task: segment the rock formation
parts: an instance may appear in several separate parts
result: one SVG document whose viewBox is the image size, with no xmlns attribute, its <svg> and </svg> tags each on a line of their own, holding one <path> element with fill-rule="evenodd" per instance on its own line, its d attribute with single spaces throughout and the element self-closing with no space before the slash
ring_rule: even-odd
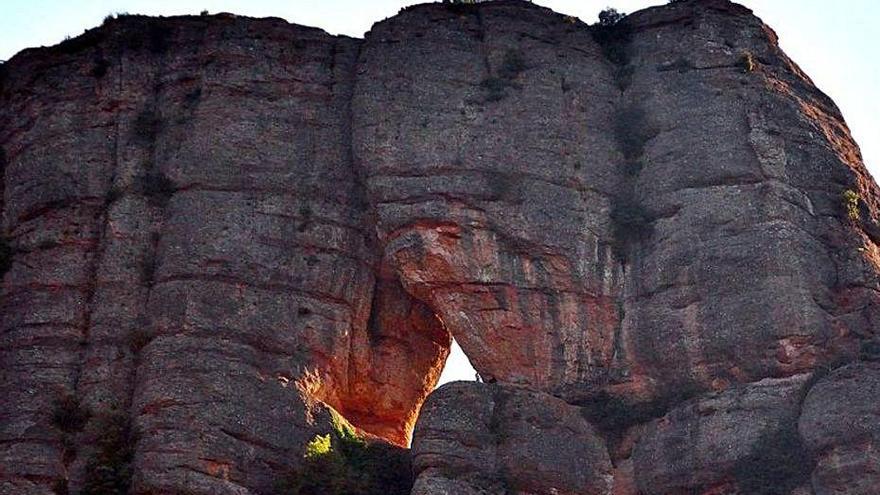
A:
<svg viewBox="0 0 880 495">
<path fill-rule="evenodd" d="M 746 8 L 724 0 L 684 0 L 634 13 L 615 24 L 592 26 L 527 2 L 500 0 L 480 4 L 419 4 L 375 25 L 362 41 L 275 20 L 229 15 L 160 18 L 121 16 L 55 47 L 26 50 L 0 66 L 0 143 L 3 277 L 0 324 L 0 494 L 100 493 L 100 482 L 134 494 L 269 494 L 303 463 L 303 454 L 344 418 L 372 442 L 413 443 L 414 494 L 569 494 L 573 495 L 874 494 L 880 485 L 879 372 L 880 198 L 838 109 L 779 48 L 775 34 Z M 432 394 L 454 335 L 487 383 L 449 384 Z"/>
</svg>

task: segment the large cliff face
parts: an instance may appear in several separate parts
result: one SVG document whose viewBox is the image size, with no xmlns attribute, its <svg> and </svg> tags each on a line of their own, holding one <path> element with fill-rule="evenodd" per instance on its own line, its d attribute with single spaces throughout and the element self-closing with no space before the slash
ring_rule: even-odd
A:
<svg viewBox="0 0 880 495">
<path fill-rule="evenodd" d="M 0 67 L 3 261 L 0 403 L 0 494 L 88 493 L 106 453 L 106 431 L 123 431 L 115 462 L 131 468 L 130 491 L 137 494 L 266 494 L 301 465 L 306 444 L 346 418 L 363 433 L 405 446 L 413 429 L 414 494 L 872 494 L 880 483 L 877 384 L 879 194 L 837 109 L 779 49 L 774 33 L 746 9 L 723 0 L 688 0 L 635 13 L 614 26 L 592 27 L 526 2 L 503 0 L 472 5 L 420 4 L 376 25 L 363 41 L 272 20 L 227 15 L 157 19 L 127 15 L 56 47 L 25 51 Z M 452 384 L 433 393 L 416 419 L 443 366 L 453 335 L 489 384 Z"/>
</svg>

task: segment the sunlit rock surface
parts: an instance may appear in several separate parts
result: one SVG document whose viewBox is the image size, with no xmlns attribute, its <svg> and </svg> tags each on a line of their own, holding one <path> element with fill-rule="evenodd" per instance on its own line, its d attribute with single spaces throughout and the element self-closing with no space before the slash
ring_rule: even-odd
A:
<svg viewBox="0 0 880 495">
<path fill-rule="evenodd" d="M 527 2 L 502 0 L 474 5 L 420 4 L 376 24 L 362 41 L 276 20 L 218 16 L 158 18 L 124 16 L 55 47 L 26 50 L 0 66 L 0 164 L 3 169 L 0 325 L 0 494 L 81 493 L 93 480 L 110 417 L 130 433 L 118 459 L 132 493 L 267 494 L 301 466 L 306 445 L 332 428 L 332 407 L 369 439 L 406 446 L 416 423 L 414 494 L 471 493 L 666 495 L 875 493 L 877 485 L 876 384 L 878 301 L 878 194 L 838 109 L 779 48 L 774 32 L 743 7 L 723 0 L 686 0 L 634 13 L 612 27 L 594 27 Z M 424 403 L 440 375 L 453 336 L 487 384 L 447 385 Z"/>
</svg>

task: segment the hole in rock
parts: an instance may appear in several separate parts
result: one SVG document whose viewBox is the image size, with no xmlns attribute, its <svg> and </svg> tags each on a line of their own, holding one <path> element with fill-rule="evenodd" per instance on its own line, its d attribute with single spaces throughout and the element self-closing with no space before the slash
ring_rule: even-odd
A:
<svg viewBox="0 0 880 495">
<path fill-rule="evenodd" d="M 450 352 L 438 382 L 435 388 L 449 382 L 458 381 L 475 381 L 477 373 L 470 361 L 453 337 Z"/>
<path fill-rule="evenodd" d="M 364 328 L 355 329 L 351 336 L 349 361 L 342 377 L 336 376 L 337 387 L 332 379 L 314 389 L 314 396 L 332 407 L 356 428 L 402 447 L 408 444 L 420 410 L 425 399 L 438 385 L 452 381 L 475 381 L 477 377 L 474 368 L 434 308 L 408 293 L 394 276 L 378 279 L 373 295 L 369 318 Z"/>
</svg>

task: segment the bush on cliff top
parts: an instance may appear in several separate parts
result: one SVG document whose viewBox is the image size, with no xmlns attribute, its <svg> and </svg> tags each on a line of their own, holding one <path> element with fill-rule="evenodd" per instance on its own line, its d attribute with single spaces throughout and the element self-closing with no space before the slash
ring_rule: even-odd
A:
<svg viewBox="0 0 880 495">
<path fill-rule="evenodd" d="M 606 59 L 613 64 L 621 67 L 626 66 L 629 62 L 629 57 L 627 49 L 632 34 L 629 25 L 624 20 L 627 15 L 614 9 L 610 8 L 600 12 L 598 22 L 590 26 L 591 35 L 601 48 Z"/>
<path fill-rule="evenodd" d="M 315 436 L 308 444 L 299 468 L 278 484 L 277 495 L 409 495 L 413 482 L 408 454 L 403 449 L 382 443 L 369 443 L 357 436 L 354 429 L 342 418 L 334 413 L 332 430 L 329 434 Z"/>
<path fill-rule="evenodd" d="M 626 17 L 626 14 L 618 11 L 614 8 L 609 7 L 603 10 L 598 14 L 599 24 L 603 26 L 612 26 L 616 24 Z"/>
</svg>

